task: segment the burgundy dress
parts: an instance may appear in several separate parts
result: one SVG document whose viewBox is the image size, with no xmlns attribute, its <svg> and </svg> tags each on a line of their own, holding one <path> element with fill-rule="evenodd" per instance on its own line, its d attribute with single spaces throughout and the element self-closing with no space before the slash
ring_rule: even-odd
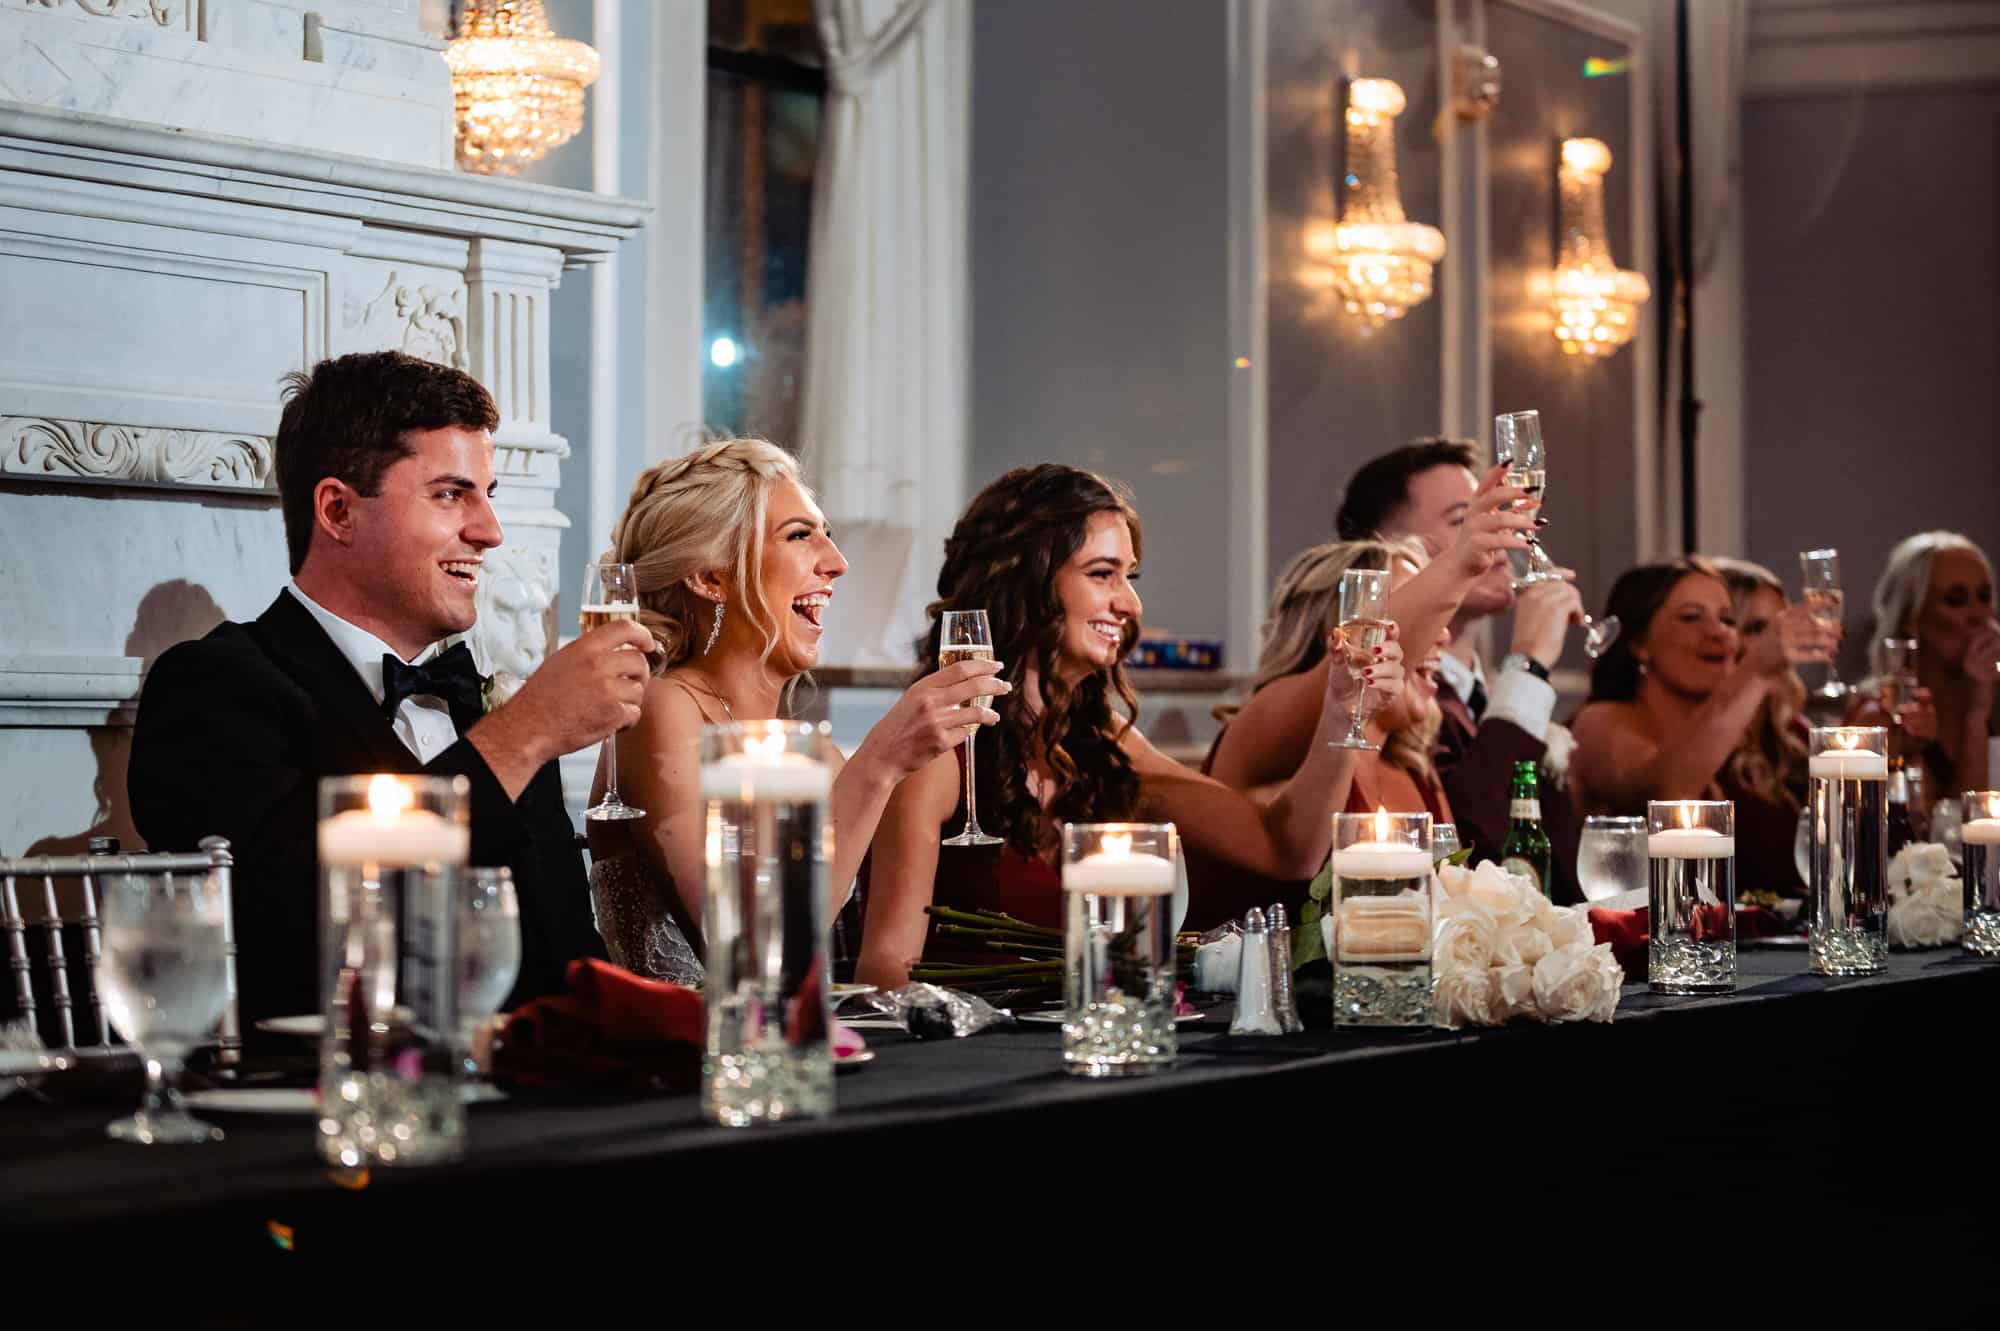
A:
<svg viewBox="0 0 2000 1331">
<path fill-rule="evenodd" d="M 1190 903 L 1184 929 L 1202 932 L 1232 919 L 1240 921 L 1252 906 L 1266 908 L 1276 901 L 1285 904 L 1290 919 L 1296 922 L 1306 901 L 1311 879 L 1283 880 L 1270 878 L 1203 853 L 1190 844 L 1183 844 L 1188 871 Z M 1426 809 L 1436 821 L 1450 821 L 1450 814 L 1438 782 L 1414 773 L 1412 778 L 1422 794 Z M 1372 813 L 1375 806 L 1353 783 L 1344 811 L 1351 813 Z M 1217 735 L 1202 765 L 1202 772 L 1209 775 L 1227 726 Z"/>
</svg>

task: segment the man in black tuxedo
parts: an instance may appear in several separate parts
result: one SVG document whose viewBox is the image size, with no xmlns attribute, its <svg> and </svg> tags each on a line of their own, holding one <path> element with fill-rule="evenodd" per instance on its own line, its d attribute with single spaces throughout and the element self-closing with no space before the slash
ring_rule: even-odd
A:
<svg viewBox="0 0 2000 1331">
<path fill-rule="evenodd" d="M 554 760 L 637 721 L 650 638 L 634 623 L 606 624 L 551 655 L 505 706 L 482 714 L 480 680 L 463 643 L 441 652 L 441 640 L 471 629 L 481 560 L 504 539 L 492 507 L 495 405 L 471 376 L 393 352 L 347 355 L 290 377 L 276 444 L 276 468 L 293 580 L 255 622 L 225 624 L 158 657 L 143 689 L 128 776 L 134 823 L 153 850 L 191 850 L 203 836 L 223 835 L 233 843 L 240 1007 L 244 1021 L 318 1010 L 316 804 L 319 777 L 384 772 L 465 777 L 471 786 L 471 864 L 512 868 L 520 906 L 522 963 L 510 1005 L 561 989 L 569 960 L 603 955 Z"/>
<path fill-rule="evenodd" d="M 1510 781 L 1515 761 L 1543 759 L 1558 697 L 1549 676 L 1562 651 L 1566 630 L 1583 615 L 1579 594 L 1568 581 L 1544 583 L 1514 592 L 1510 564 L 1503 558 L 1473 587 L 1450 622 L 1451 642 L 1440 660 L 1438 701 L 1443 714 L 1434 759 L 1463 844 L 1474 849 L 1474 858 L 1497 860 L 1510 823 Z M 1336 527 L 1341 540 L 1415 536 L 1434 558 L 1454 543 L 1478 484 L 1479 454 L 1469 440 L 1422 439 L 1372 459 L 1356 472 L 1336 513 Z M 1543 777 L 1540 792 L 1542 818 L 1554 849 L 1554 898 L 1559 904 L 1583 900 L 1574 873 L 1581 824 L 1567 791 Z M 1469 635 L 1474 624 L 1513 609 L 1511 647 L 1490 678 Z"/>
</svg>

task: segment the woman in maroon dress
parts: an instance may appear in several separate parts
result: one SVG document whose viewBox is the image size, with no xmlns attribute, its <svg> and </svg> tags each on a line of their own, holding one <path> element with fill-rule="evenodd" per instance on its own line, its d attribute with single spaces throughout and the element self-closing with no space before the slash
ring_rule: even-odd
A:
<svg viewBox="0 0 2000 1331">
<path fill-rule="evenodd" d="M 1062 921 L 1057 851 L 1064 822 L 1137 820 L 1174 822 L 1186 846 L 1276 878 L 1308 877 L 1328 853 L 1332 813 L 1346 805 L 1354 752 L 1334 747 L 1364 686 L 1389 700 L 1402 692 L 1401 649 L 1393 636 L 1379 650 L 1353 654 L 1368 678 L 1359 685 L 1347 670 L 1329 672 L 1310 755 L 1294 777 L 1256 801 L 1162 755 L 1133 724 L 1137 706 L 1120 663 L 1139 635 L 1140 522 L 1128 498 L 1104 478 L 1076 468 L 1046 463 L 1002 475 L 973 501 L 948 540 L 918 673 L 936 669 L 942 611 L 986 609 L 995 651 L 1014 693 L 994 704 L 1002 719 L 980 736 L 973 778 L 982 825 L 1005 842 L 999 847 L 941 847 L 963 818 L 963 759 L 944 755 L 902 782 L 890 800 L 873 843 L 858 980 L 879 985 L 899 985 L 927 947 L 927 905 L 996 909 L 1050 926 Z"/>
</svg>

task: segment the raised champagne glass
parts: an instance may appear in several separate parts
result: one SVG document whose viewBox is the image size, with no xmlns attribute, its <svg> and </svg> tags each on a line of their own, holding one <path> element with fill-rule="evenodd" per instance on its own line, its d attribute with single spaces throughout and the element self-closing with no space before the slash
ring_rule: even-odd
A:
<svg viewBox="0 0 2000 1331">
<path fill-rule="evenodd" d="M 942 612 L 938 664 L 940 669 L 964 660 L 992 660 L 994 655 L 988 616 L 984 609 Z M 944 839 L 941 844 L 947 846 L 983 846 L 1000 844 L 1003 839 L 984 833 L 979 826 L 976 813 L 976 786 L 975 743 L 978 727 L 976 723 L 968 725 L 964 742 L 964 781 L 966 818 L 963 830 L 956 836 Z M 982 709 L 991 703 L 990 696 L 974 698 L 969 706 Z"/>
<path fill-rule="evenodd" d="M 1387 616 L 1391 577 L 1387 571 L 1350 568 L 1342 573 L 1338 594 L 1339 627 L 1344 651 L 1370 650 L 1386 642 L 1391 622 Z M 1372 751 L 1379 747 L 1366 739 L 1364 724 L 1370 712 L 1368 690 L 1363 687 L 1354 704 L 1348 734 L 1333 743 L 1337 747 Z M 1346 666 L 1357 683 L 1363 682 L 1362 671 L 1354 666 L 1350 655 Z"/>
<path fill-rule="evenodd" d="M 1800 560 L 1804 602 L 1815 619 L 1828 629 L 1837 629 L 1842 625 L 1844 602 L 1837 548 L 1823 548 L 1800 552 Z M 1839 679 L 1836 657 L 1828 656 L 1826 680 L 1816 692 L 1819 697 L 1836 700 L 1845 697 L 1849 688 Z"/>
<path fill-rule="evenodd" d="M 1495 460 L 1506 468 L 1504 484 L 1523 491 L 1538 504 L 1544 499 L 1546 486 L 1547 449 L 1542 436 L 1538 411 L 1530 410 L 1497 415 L 1494 424 Z M 1538 538 L 1530 535 L 1525 569 L 1514 578 L 1516 589 L 1544 582 L 1563 580 L 1561 571 L 1547 555 Z"/>
<path fill-rule="evenodd" d="M 635 567 L 628 563 L 605 562 L 587 566 L 579 614 L 580 632 L 587 633 L 604 624 L 619 620 L 638 621 L 640 611 Z M 614 733 L 604 740 L 604 764 L 606 772 L 606 791 L 602 801 L 584 811 L 585 818 L 603 821 L 636 819 L 644 816 L 645 810 L 624 803 L 617 789 L 617 764 Z"/>
</svg>

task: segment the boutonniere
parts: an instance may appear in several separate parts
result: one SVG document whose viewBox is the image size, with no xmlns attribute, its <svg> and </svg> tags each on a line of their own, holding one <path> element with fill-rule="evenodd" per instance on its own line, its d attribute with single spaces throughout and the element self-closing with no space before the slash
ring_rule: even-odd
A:
<svg viewBox="0 0 2000 1331">
<path fill-rule="evenodd" d="M 1545 743 L 1545 750 L 1540 766 L 1540 771 L 1559 787 L 1564 782 L 1576 744 L 1574 736 L 1568 728 L 1558 723 L 1550 722 Z"/>
<path fill-rule="evenodd" d="M 518 677 L 503 673 L 496 673 L 484 681 L 482 688 L 482 712 L 490 712 L 506 704 L 520 689 L 525 681 Z"/>
</svg>

